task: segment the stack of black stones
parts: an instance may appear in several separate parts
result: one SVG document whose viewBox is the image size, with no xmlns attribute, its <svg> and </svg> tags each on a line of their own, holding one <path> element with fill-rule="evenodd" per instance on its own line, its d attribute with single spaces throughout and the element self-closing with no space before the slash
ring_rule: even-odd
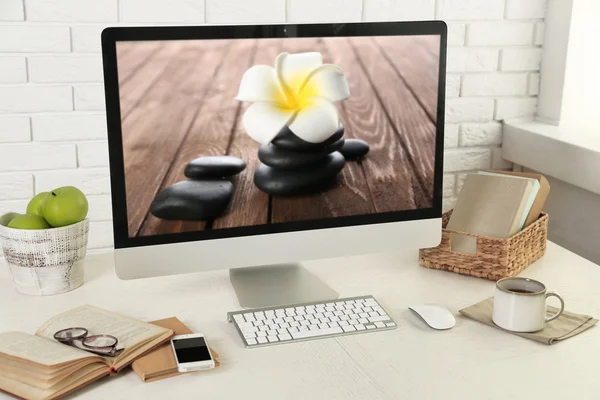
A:
<svg viewBox="0 0 600 400">
<path fill-rule="evenodd" d="M 184 173 L 189 180 L 178 182 L 160 191 L 151 204 L 150 211 L 153 215 L 159 218 L 169 220 L 206 221 L 222 215 L 230 201 L 233 193 L 233 185 L 229 178 L 239 173 L 245 169 L 246 165 L 244 161 L 238 158 L 229 156 L 204 156 L 196 159 L 187 164 Z"/>
<path fill-rule="evenodd" d="M 260 147 L 258 157 L 262 163 L 258 167 L 254 176 L 254 181 L 257 187 L 264 192 L 272 195 L 285 196 L 308 194 L 323 190 L 335 183 L 338 175 L 343 169 L 347 160 L 358 159 L 366 155 L 369 150 L 368 144 L 359 140 L 344 140 L 344 128 L 341 124 L 339 129 L 327 140 L 321 143 L 313 143 L 307 142 L 295 135 L 286 125 L 270 143 Z"/>
<path fill-rule="evenodd" d="M 365 156 L 369 150 L 368 144 L 360 140 L 344 139 L 344 129 L 342 125 L 329 139 L 321 143 L 309 143 L 298 137 L 285 126 L 273 141 L 259 149 L 258 156 L 261 162 L 254 174 L 254 182 L 259 189 L 268 194 L 279 196 L 288 196 L 308 194 L 324 190 L 336 182 L 337 176 L 343 169 L 347 160 L 356 160 Z M 221 216 L 225 211 L 232 197 L 234 188 L 230 178 L 238 174 L 246 168 L 245 161 L 231 156 L 204 156 L 189 162 L 185 168 L 184 174 L 188 179 L 174 184 L 164 189 L 157 194 L 150 207 L 150 212 L 156 217 L 167 220 L 208 221 Z"/>
</svg>

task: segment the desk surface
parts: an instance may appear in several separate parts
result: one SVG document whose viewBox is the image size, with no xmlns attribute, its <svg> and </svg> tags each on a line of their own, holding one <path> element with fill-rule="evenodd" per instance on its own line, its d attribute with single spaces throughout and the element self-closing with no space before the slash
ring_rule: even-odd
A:
<svg viewBox="0 0 600 400">
<path fill-rule="evenodd" d="M 600 388 L 598 373 L 600 350 L 600 328 L 595 327 L 572 339 L 550 346 L 540 344 L 502 332 L 460 316 L 458 310 L 492 295 L 494 282 L 418 267 L 416 252 L 408 252 L 315 261 L 304 264 L 341 293 L 343 297 L 373 294 L 400 324 L 397 330 L 296 343 L 248 350 L 244 348 L 234 328 L 226 319 L 226 312 L 240 309 L 225 271 L 221 271 L 129 281 L 118 280 L 113 269 L 112 253 L 90 254 L 87 259 L 86 284 L 71 293 L 49 297 L 31 297 L 18 294 L 11 286 L 6 268 L 0 268 L 0 331 L 21 330 L 33 333 L 45 320 L 62 311 L 86 303 L 112 310 L 143 320 L 153 320 L 176 315 L 193 330 L 205 333 L 212 346 L 220 353 L 222 366 L 217 369 L 145 384 L 130 370 L 82 389 L 74 397 L 89 399 L 170 399 L 189 398 L 226 399 L 244 398 L 261 399 L 395 399 L 597 399 Z M 600 267 L 549 242 L 547 254 L 521 275 L 544 281 L 549 289 L 562 293 L 568 310 L 600 317 Z M 432 331 L 406 309 L 410 305 L 426 302 L 444 305 L 457 316 L 457 325 L 449 331 Z"/>
</svg>

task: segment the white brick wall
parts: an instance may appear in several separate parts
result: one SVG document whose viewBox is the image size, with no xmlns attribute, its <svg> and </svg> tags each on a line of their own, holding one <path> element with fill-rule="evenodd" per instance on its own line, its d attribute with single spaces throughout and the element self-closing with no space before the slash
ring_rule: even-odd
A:
<svg viewBox="0 0 600 400">
<path fill-rule="evenodd" d="M 68 184 L 78 186 L 89 196 L 91 225 L 90 248 L 112 246 L 111 207 L 101 62 L 100 33 L 105 26 L 135 24 L 195 24 L 348 21 L 418 20 L 443 19 L 448 23 L 447 97 L 445 139 L 444 209 L 451 207 L 455 201 L 467 172 L 484 168 L 510 168 L 501 157 L 501 119 L 532 118 L 536 110 L 546 5 L 546 0 L 149 0 L 0 0 L 0 214 L 11 210 L 22 211 L 32 194 Z"/>
</svg>

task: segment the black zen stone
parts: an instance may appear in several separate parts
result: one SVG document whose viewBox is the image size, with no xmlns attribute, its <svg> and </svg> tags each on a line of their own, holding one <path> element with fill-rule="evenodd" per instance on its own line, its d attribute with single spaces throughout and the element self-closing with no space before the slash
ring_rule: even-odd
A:
<svg viewBox="0 0 600 400">
<path fill-rule="evenodd" d="M 256 170 L 254 177 L 254 181 L 257 187 L 264 192 L 273 195 L 287 196 L 312 193 L 319 191 L 334 183 L 337 175 L 344 167 L 345 163 L 345 159 L 339 152 L 335 152 L 328 155 L 326 160 L 320 165 L 316 166 L 292 171 L 273 168 L 261 163 Z"/>
<path fill-rule="evenodd" d="M 271 144 L 261 146 L 258 152 L 258 157 L 261 162 L 270 167 L 282 169 L 296 169 L 309 166 L 321 165 L 327 158 L 327 153 L 318 151 L 313 153 L 303 152 L 294 152 L 277 147 Z"/>
<path fill-rule="evenodd" d="M 325 141 L 320 143 L 312 143 L 305 141 L 297 136 L 286 126 L 283 127 L 271 143 L 282 149 L 299 152 L 310 152 L 320 150 L 322 150 L 328 146 L 336 142 L 342 138 L 344 134 L 344 127 L 340 123 L 340 128 L 329 138 Z"/>
<path fill-rule="evenodd" d="M 246 168 L 246 163 L 242 160 L 236 157 L 228 156 L 204 156 L 192 160 L 185 168 L 184 175 L 191 179 L 220 178 L 236 175 Z"/>
<path fill-rule="evenodd" d="M 352 160 L 359 159 L 364 156 L 368 153 L 370 149 L 368 144 L 362 140 L 354 139 L 349 139 L 345 141 L 345 142 L 342 148 L 339 150 L 344 156 L 348 160 Z"/>
<path fill-rule="evenodd" d="M 233 193 L 233 187 L 232 183 L 226 180 L 190 180 L 176 183 L 166 188 L 159 192 L 151 204 L 150 211 L 153 215 L 161 219 L 172 220 L 203 221 L 215 218 L 219 216 L 225 211 Z"/>
</svg>

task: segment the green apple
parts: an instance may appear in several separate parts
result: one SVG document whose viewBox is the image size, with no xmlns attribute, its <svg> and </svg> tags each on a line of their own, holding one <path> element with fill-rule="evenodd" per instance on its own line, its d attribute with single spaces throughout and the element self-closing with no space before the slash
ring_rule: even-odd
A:
<svg viewBox="0 0 600 400">
<path fill-rule="evenodd" d="M 86 218 L 88 211 L 88 202 L 84 194 L 77 188 L 70 186 L 58 188 L 49 193 L 43 204 L 42 214 L 46 221 L 53 227 L 60 227 L 70 225 L 81 221 Z"/>
<path fill-rule="evenodd" d="M 51 227 L 46 221 L 45 219 L 40 216 L 28 214 L 22 214 L 14 217 L 8 225 L 8 228 L 33 230 L 46 229 Z"/>
<path fill-rule="evenodd" d="M 12 219 L 13 219 L 20 214 L 12 212 L 11 212 L 5 214 L 0 217 L 0 225 L 7 226 L 8 226 Z"/>
<path fill-rule="evenodd" d="M 32 215 L 43 216 L 42 211 L 43 205 L 45 201 L 49 194 L 49 192 L 41 192 L 32 198 L 32 200 L 28 203 L 26 211 L 27 213 Z"/>
</svg>

